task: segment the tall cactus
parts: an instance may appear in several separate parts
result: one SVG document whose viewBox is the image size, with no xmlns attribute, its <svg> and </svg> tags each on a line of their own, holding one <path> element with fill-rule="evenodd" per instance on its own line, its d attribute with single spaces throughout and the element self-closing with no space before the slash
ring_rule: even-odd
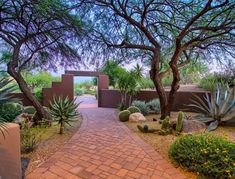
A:
<svg viewBox="0 0 235 179">
<path fill-rule="evenodd" d="M 182 132 L 184 118 L 184 114 L 181 110 L 178 114 L 178 116 L 176 124 L 176 133 L 177 135 L 180 134 L 181 130 Z"/>
</svg>

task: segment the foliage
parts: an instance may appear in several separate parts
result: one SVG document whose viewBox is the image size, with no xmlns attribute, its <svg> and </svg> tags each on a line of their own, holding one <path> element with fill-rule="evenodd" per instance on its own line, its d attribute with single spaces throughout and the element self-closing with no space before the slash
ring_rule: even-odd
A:
<svg viewBox="0 0 235 179">
<path fill-rule="evenodd" d="M 121 93 L 122 101 L 123 104 L 127 106 L 131 104 L 132 100 L 132 97 L 136 95 L 139 92 L 140 88 L 138 86 L 138 80 L 136 79 L 140 79 L 139 74 L 134 71 L 128 72 L 126 71 L 121 74 L 117 81 L 117 86 Z"/>
<path fill-rule="evenodd" d="M 0 105 L 0 114 L 1 118 L 2 118 L 7 122 L 14 122 L 15 118 L 22 112 L 23 108 L 20 104 L 12 102 L 10 102 Z"/>
<path fill-rule="evenodd" d="M 122 73 L 126 71 L 126 70 L 119 66 L 117 62 L 116 64 L 116 62 L 112 60 L 108 60 L 103 66 L 100 71 L 104 73 L 109 76 L 109 81 L 111 86 L 116 86 L 117 81 Z"/>
<path fill-rule="evenodd" d="M 136 107 L 140 110 L 143 115 L 147 115 L 148 114 L 150 109 L 149 108 L 147 104 L 145 103 L 147 102 L 136 100 L 134 100 L 131 105 L 131 106 L 135 106 Z"/>
<path fill-rule="evenodd" d="M 210 123 L 206 131 L 208 132 L 217 128 L 219 124 L 223 123 L 221 122 L 226 122 L 230 120 L 234 120 L 235 118 L 235 87 L 231 88 L 228 87 L 226 88 L 219 86 L 218 85 L 217 89 L 211 92 L 211 98 L 208 93 L 204 96 L 205 100 L 204 102 L 200 97 L 196 96 L 194 97 L 198 100 L 193 100 L 194 104 L 190 104 L 189 106 L 193 107 L 196 111 L 201 112 L 203 112 L 203 115 L 200 120 L 206 123 Z"/>
<path fill-rule="evenodd" d="M 75 103 L 76 99 L 72 100 L 68 100 L 70 99 L 67 97 L 65 99 L 62 97 L 57 97 L 59 98 L 54 98 L 52 102 L 50 102 L 50 110 L 49 108 L 50 113 L 54 119 L 54 121 L 58 123 L 60 126 L 60 134 L 63 134 L 65 125 L 67 124 L 70 125 L 70 123 L 75 121 L 76 120 L 72 119 L 78 115 L 76 111 L 80 103 L 78 104 Z"/>
<path fill-rule="evenodd" d="M 28 128 L 25 123 L 21 123 L 21 132 L 20 130 L 21 138 L 21 151 L 27 153 L 34 151 L 38 146 L 40 142 L 40 133 L 36 130 L 31 129 L 33 128 Z"/>
<path fill-rule="evenodd" d="M 235 85 L 235 74 L 231 76 L 225 73 L 215 73 L 213 74 L 209 74 L 204 77 L 200 80 L 199 86 L 207 90 L 215 90 L 217 86 L 217 84 L 222 84 L 224 86 L 228 85 L 230 86 Z"/>
<path fill-rule="evenodd" d="M 129 106 L 131 107 L 127 108 L 128 112 L 129 110 L 131 114 L 134 113 L 141 113 L 140 109 L 134 106 Z"/>
<path fill-rule="evenodd" d="M 27 72 L 23 73 L 23 77 L 26 82 L 32 91 L 33 92 L 37 91 L 36 90 L 48 87 L 50 87 L 52 82 L 55 81 L 60 81 L 60 78 L 58 77 L 53 77 L 50 72 L 44 71 L 40 71 L 35 73 Z"/>
<path fill-rule="evenodd" d="M 123 103 L 119 103 L 117 106 L 117 108 L 119 111 L 123 111 L 123 110 L 127 109 L 125 105 Z"/>
<path fill-rule="evenodd" d="M 130 114 L 131 114 L 129 110 L 122 110 L 124 111 L 120 111 L 118 117 L 119 115 L 119 119 L 121 122 L 125 122 L 129 120 L 129 118 Z"/>
<path fill-rule="evenodd" d="M 196 172 L 203 176 L 207 178 L 230 178 L 235 176 L 235 144 L 225 139 L 220 137 L 216 137 L 212 135 L 204 134 L 199 135 L 188 135 L 178 138 L 171 146 L 168 153 L 172 161 L 177 164 L 191 171 Z"/>
<path fill-rule="evenodd" d="M 80 88 L 76 88 L 78 87 L 74 88 L 74 92 L 76 96 L 83 96 L 81 95 L 85 94 L 85 90 Z"/>
<path fill-rule="evenodd" d="M 161 129 L 167 131 L 170 129 L 170 118 L 168 115 L 162 122 L 162 124 Z"/>
<path fill-rule="evenodd" d="M 176 133 L 177 135 L 180 134 L 181 130 L 182 132 L 184 118 L 184 114 L 181 110 L 178 114 L 176 125 Z"/>
<path fill-rule="evenodd" d="M 141 89 L 154 89 L 155 87 L 153 81 L 149 78 L 142 78 L 139 83 Z"/>
<path fill-rule="evenodd" d="M 160 102 L 158 98 L 157 98 L 155 99 L 154 99 L 148 102 L 147 105 L 150 110 L 155 112 L 157 112 L 155 113 L 160 112 Z"/>
<path fill-rule="evenodd" d="M 33 114 L 37 111 L 36 110 L 33 106 L 28 106 L 24 107 L 24 108 L 23 112 L 29 114 Z"/>
</svg>

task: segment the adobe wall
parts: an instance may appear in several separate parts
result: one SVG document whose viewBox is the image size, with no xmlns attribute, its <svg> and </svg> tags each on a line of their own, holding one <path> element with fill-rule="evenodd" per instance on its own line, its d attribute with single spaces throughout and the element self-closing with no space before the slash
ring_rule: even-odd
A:
<svg viewBox="0 0 235 179">
<path fill-rule="evenodd" d="M 0 133 L 0 164 L 4 163 L 4 165 L 1 165 L 0 170 L 0 178 L 5 179 L 17 179 L 21 178 L 21 173 L 22 175 L 21 168 L 21 162 L 20 143 L 20 131 L 19 126 L 18 124 L 8 123 L 7 126 L 7 132 L 3 133 L 5 134 L 5 139 L 3 136 L 1 132 Z"/>
<path fill-rule="evenodd" d="M 187 105 L 192 103 L 191 99 L 194 99 L 193 95 L 195 95 L 199 97 L 203 100 L 204 100 L 203 97 L 205 95 L 206 91 L 202 92 L 204 91 L 197 92 L 197 91 L 192 92 L 188 91 L 177 91 L 175 101 L 172 108 L 173 111 L 177 111 L 185 109 L 185 108 Z M 99 98 L 100 102 L 100 107 L 114 108 L 118 107 L 117 106 L 121 101 L 121 95 L 119 91 L 117 90 L 102 90 L 101 89 Z M 157 92 L 153 90 L 143 90 L 138 93 L 138 94 L 134 99 L 146 101 L 149 101 L 153 99 L 158 98 Z M 169 93 L 168 91 L 167 94 Z M 192 111 L 194 110 L 189 110 Z"/>
</svg>

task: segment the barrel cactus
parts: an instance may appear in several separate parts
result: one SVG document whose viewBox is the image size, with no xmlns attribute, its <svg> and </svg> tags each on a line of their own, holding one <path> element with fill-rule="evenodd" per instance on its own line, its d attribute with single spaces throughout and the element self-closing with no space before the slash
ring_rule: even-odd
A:
<svg viewBox="0 0 235 179">
<path fill-rule="evenodd" d="M 184 118 L 184 114 L 181 110 L 178 114 L 178 116 L 176 124 L 176 134 L 178 134 L 182 131 Z"/>
<path fill-rule="evenodd" d="M 133 113 L 141 113 L 141 112 L 139 108 L 134 106 L 131 106 L 126 110 L 130 111 L 131 115 Z"/>
<path fill-rule="evenodd" d="M 129 110 L 124 110 L 120 112 L 119 113 L 119 120 L 123 122 L 125 122 L 129 120 L 129 117 L 131 113 Z"/>
</svg>

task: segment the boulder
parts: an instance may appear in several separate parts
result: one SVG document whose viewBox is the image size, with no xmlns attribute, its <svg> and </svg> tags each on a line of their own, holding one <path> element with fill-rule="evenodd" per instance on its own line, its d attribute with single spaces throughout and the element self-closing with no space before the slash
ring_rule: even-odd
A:
<svg viewBox="0 0 235 179">
<path fill-rule="evenodd" d="M 144 114 L 138 113 L 132 113 L 129 117 L 129 121 L 132 122 L 146 121 L 146 118 L 142 115 Z"/>
<path fill-rule="evenodd" d="M 191 133 L 200 132 L 201 130 L 205 130 L 207 126 L 206 125 L 206 124 L 200 121 L 196 120 L 184 120 L 183 123 L 182 131 L 180 132 L 187 133 Z M 177 120 L 176 119 L 172 119 L 174 120 L 170 120 L 172 121 L 170 122 L 173 129 L 175 130 Z"/>
</svg>

